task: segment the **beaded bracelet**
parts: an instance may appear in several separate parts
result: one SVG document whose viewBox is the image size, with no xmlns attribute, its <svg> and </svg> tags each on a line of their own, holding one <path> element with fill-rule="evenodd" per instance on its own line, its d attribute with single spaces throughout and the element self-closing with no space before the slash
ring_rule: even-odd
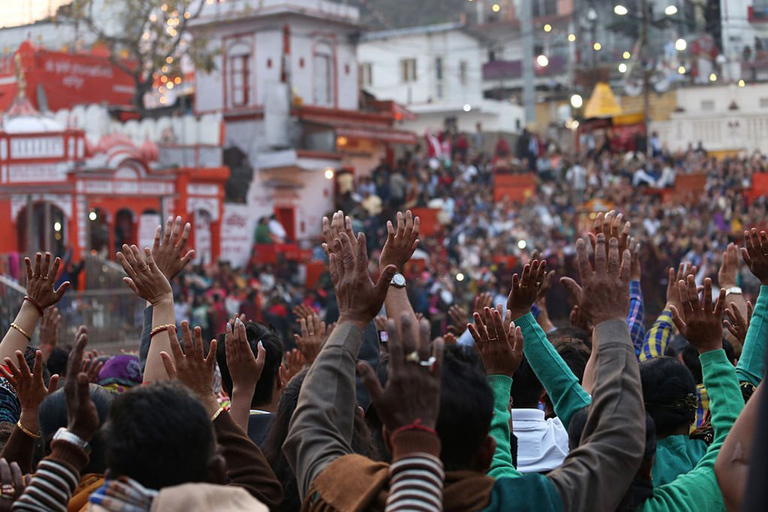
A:
<svg viewBox="0 0 768 512">
<path fill-rule="evenodd" d="M 10 327 L 16 330 L 22 334 L 28 341 L 29 342 L 31 342 L 31 337 L 28 333 L 15 323 L 10 323 Z"/>
<path fill-rule="evenodd" d="M 41 317 L 44 316 L 44 308 L 35 300 L 28 296 L 24 296 L 24 301 L 27 301 L 35 307 Z"/>
<path fill-rule="evenodd" d="M 156 335 L 162 332 L 167 331 L 172 327 L 175 325 L 171 324 L 166 324 L 153 328 L 150 334 L 150 339 L 154 337 Z"/>
</svg>

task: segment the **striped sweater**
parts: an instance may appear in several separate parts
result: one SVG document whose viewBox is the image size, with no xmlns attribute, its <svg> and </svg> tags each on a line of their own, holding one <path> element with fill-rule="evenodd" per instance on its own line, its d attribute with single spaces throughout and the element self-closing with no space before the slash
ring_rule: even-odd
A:
<svg viewBox="0 0 768 512">
<path fill-rule="evenodd" d="M 439 457 L 440 443 L 437 436 L 423 431 L 407 431 L 398 434 L 392 438 L 393 462 L 389 469 L 390 479 L 390 487 L 385 510 L 387 512 L 413 511 L 420 512 L 441 512 L 443 508 L 443 484 L 445 476 L 442 463 Z"/>
</svg>

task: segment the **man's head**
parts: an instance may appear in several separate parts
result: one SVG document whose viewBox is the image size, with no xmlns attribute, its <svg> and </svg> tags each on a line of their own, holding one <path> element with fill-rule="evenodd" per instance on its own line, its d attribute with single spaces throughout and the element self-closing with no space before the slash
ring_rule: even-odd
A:
<svg viewBox="0 0 768 512">
<path fill-rule="evenodd" d="M 106 460 L 110 479 L 125 476 L 135 480 L 146 487 L 157 490 L 186 483 L 211 481 L 220 460 L 216 455 L 216 446 L 213 428 L 209 415 L 200 401 L 182 384 L 164 382 L 132 389 L 116 398 L 109 413 L 109 418 L 103 430 L 107 449 Z"/>
<path fill-rule="evenodd" d="M 436 427 L 442 446 L 441 457 L 446 470 L 473 470 L 485 472 L 489 466 L 496 445 L 488 435 L 493 414 L 493 394 L 487 382 L 487 378 L 478 355 L 474 351 L 458 347 L 446 347 L 442 372 L 442 381 L 440 411 Z"/>
<path fill-rule="evenodd" d="M 261 341 L 266 352 L 264 368 L 257 384 L 252 403 L 252 407 L 264 406 L 272 403 L 275 391 L 280 388 L 279 377 L 279 368 L 282 361 L 283 351 L 283 345 L 280 339 L 269 327 L 257 322 L 246 322 L 246 332 L 249 345 L 255 356 L 258 354 L 257 344 Z M 226 352 L 224 340 L 225 335 L 221 333 L 218 337 L 218 342 L 216 358 L 221 372 L 222 385 L 231 397 L 233 384 L 226 360 Z"/>
<path fill-rule="evenodd" d="M 524 355 L 520 366 L 515 372 L 511 389 L 512 408 L 521 409 L 533 409 L 537 408 L 543 392 L 544 388 Z"/>
<path fill-rule="evenodd" d="M 693 376 L 686 366 L 677 359 L 668 357 L 660 357 L 640 364 L 640 373 L 644 399 L 646 410 L 654 420 L 658 436 L 667 436 L 686 429 L 694 421 L 697 408 L 696 386 Z"/>
</svg>

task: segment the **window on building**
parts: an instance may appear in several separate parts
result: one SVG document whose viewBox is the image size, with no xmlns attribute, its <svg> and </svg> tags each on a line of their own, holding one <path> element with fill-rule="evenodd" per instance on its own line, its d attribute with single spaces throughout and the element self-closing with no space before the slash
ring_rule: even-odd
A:
<svg viewBox="0 0 768 512">
<path fill-rule="evenodd" d="M 714 100 L 702 100 L 701 103 L 701 110 L 704 111 L 713 111 L 715 108 L 715 104 Z"/>
<path fill-rule="evenodd" d="M 404 83 L 409 83 L 416 82 L 417 78 L 417 60 L 414 58 L 410 59 L 403 59 L 400 61 L 401 75 L 401 81 Z"/>
<path fill-rule="evenodd" d="M 556 16 L 558 13 L 558 0 L 534 0 L 533 11 L 533 16 L 535 17 Z"/>
<path fill-rule="evenodd" d="M 333 58 L 333 51 L 330 45 L 326 44 L 316 46 L 314 58 L 314 87 L 315 105 L 329 107 L 334 105 L 335 78 L 334 73 Z"/>
<path fill-rule="evenodd" d="M 436 57 L 435 60 L 435 75 L 437 80 L 439 81 L 443 80 L 444 73 L 443 72 L 443 58 L 441 57 Z"/>
<path fill-rule="evenodd" d="M 763 97 L 759 99 L 760 107 L 761 108 L 768 108 L 768 97 Z"/>
<path fill-rule="evenodd" d="M 241 55 L 233 56 L 229 58 L 230 82 L 230 93 L 233 106 L 243 106 L 249 103 L 250 70 L 249 68 L 250 54 L 243 54 Z"/>
<path fill-rule="evenodd" d="M 363 87 L 370 87 L 373 85 L 373 81 L 372 64 L 370 63 L 362 63 L 361 66 L 361 79 Z"/>
<path fill-rule="evenodd" d="M 466 85 L 468 81 L 468 65 L 467 61 L 460 61 L 459 66 L 459 76 L 460 82 L 462 85 Z"/>
</svg>

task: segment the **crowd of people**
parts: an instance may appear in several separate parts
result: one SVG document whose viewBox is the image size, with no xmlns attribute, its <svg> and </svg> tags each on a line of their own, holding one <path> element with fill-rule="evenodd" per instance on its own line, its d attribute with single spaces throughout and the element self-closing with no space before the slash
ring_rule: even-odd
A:
<svg viewBox="0 0 768 512">
<path fill-rule="evenodd" d="M 26 298 L 0 344 L 0 510 L 37 511 L 404 511 L 684 511 L 763 510 L 768 446 L 758 432 L 768 413 L 768 396 L 762 393 L 768 328 L 768 233 L 753 228 L 725 247 L 716 270 L 701 272 L 709 264 L 689 246 L 685 261 L 668 269 L 662 310 L 646 330 L 644 288 L 640 280 L 652 238 L 614 211 L 596 215 L 587 236 L 562 244 L 574 258 L 575 275 L 553 276 L 547 253 L 521 256 L 523 266 L 507 280 L 489 280 L 468 309 L 455 304 L 441 325 L 420 312 L 411 290 L 420 284 L 407 271 L 418 251 L 427 251 L 438 266 L 442 256 L 422 246 L 419 217 L 406 210 L 386 224 L 383 241 L 368 237 L 341 211 L 323 219 L 323 241 L 317 248 L 326 255 L 330 293 L 298 304 L 289 314 L 298 318 L 298 332 L 292 340 L 267 323 L 274 308 L 267 304 L 228 310 L 223 292 L 210 292 L 239 277 L 221 267 L 210 283 L 186 269 L 194 255 L 186 246 L 191 226 L 171 217 L 150 249 L 124 245 L 116 257 L 126 274 L 125 283 L 145 305 L 142 339 L 135 354 L 103 355 L 88 351 L 88 326 L 81 326 L 74 340 L 58 340 L 56 304 L 65 296 L 70 283 L 58 283 L 61 261 L 46 253 L 26 262 Z M 569 294 L 571 307 L 567 323 L 557 326 L 549 319 L 550 291 L 555 280 Z M 197 287 L 192 296 L 212 296 L 202 326 L 194 309 L 180 308 L 177 299 Z M 741 267 L 760 284 L 754 306 L 737 284 Z M 278 271 L 270 275 L 275 287 L 299 286 Z M 40 323 L 40 346 L 30 345 Z M 523 209 L 513 222 L 522 230 Z M 333 324 L 323 321 L 333 309 Z"/>
</svg>

